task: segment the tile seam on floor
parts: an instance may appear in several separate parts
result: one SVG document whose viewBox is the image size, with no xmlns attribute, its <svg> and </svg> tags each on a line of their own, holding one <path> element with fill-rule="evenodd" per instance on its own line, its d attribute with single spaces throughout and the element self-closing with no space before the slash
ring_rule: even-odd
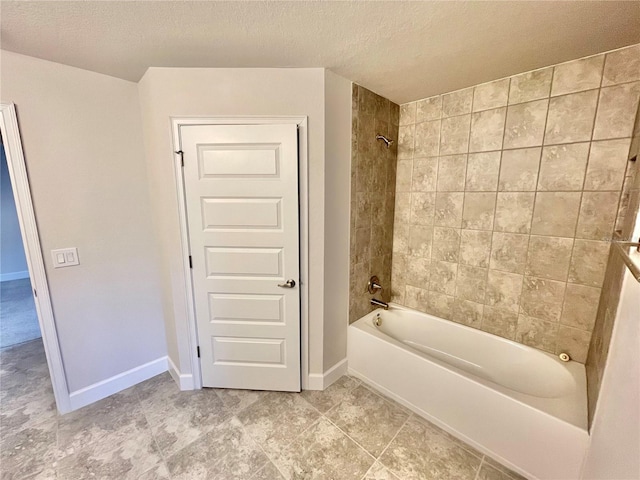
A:
<svg viewBox="0 0 640 480">
<path fill-rule="evenodd" d="M 385 465 L 381 460 L 382 457 L 386 452 L 402 430 L 404 429 L 410 420 L 415 415 L 412 411 L 403 424 L 380 454 L 377 459 L 378 462 L 390 471 L 397 476 L 395 471 L 389 466 Z"/>
</svg>

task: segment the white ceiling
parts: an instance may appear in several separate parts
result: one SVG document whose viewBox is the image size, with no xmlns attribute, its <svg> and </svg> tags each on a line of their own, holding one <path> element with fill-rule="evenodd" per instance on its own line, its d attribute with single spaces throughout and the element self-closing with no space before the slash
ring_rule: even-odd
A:
<svg viewBox="0 0 640 480">
<path fill-rule="evenodd" d="M 325 67 L 398 103 L 402 103 L 568 60 L 640 42 L 640 2 L 523 1 L 503 2 L 430 1 L 412 2 L 317 1 L 313 2 L 127 1 L 4 1 L 0 3 L 1 45 L 3 49 L 135 81 L 139 80 L 148 67 Z"/>
</svg>

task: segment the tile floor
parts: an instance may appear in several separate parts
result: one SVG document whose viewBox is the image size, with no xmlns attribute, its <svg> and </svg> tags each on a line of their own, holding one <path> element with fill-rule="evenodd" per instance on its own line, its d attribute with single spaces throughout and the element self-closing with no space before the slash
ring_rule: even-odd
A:
<svg viewBox="0 0 640 480">
<path fill-rule="evenodd" d="M 0 479 L 145 479 L 249 479 L 258 480 L 313 479 L 395 480 L 428 479 L 511 480 L 521 478 L 463 443 L 453 438 L 394 402 L 381 396 L 356 379 L 344 376 L 324 392 L 305 391 L 300 394 L 207 389 L 194 392 L 180 392 L 167 373 L 163 374 L 118 394 L 65 416 L 57 416 L 41 340 L 34 341 L 0 352 Z"/>
</svg>

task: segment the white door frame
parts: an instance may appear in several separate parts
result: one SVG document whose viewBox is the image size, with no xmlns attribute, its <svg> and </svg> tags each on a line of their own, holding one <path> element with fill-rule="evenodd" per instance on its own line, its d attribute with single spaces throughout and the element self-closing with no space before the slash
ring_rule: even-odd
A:
<svg viewBox="0 0 640 480">
<path fill-rule="evenodd" d="M 70 395 L 66 379 L 50 296 L 28 179 L 15 107 L 14 103 L 0 103 L 0 129 L 2 133 L 7 162 L 28 269 L 32 286 L 36 293 L 34 297 L 37 315 L 41 332 L 57 408 L 63 414 L 71 411 Z"/>
<path fill-rule="evenodd" d="M 176 196 L 179 214 L 183 272 L 185 280 L 184 293 L 187 306 L 187 326 L 191 367 L 194 389 L 202 389 L 202 380 L 200 362 L 195 348 L 198 344 L 197 329 L 194 309 L 191 270 L 188 262 L 189 250 L 188 232 L 183 175 L 180 156 L 174 153 L 181 150 L 180 127 L 192 125 L 250 125 L 273 124 L 294 124 L 298 126 L 299 179 L 300 265 L 300 292 L 301 310 L 300 314 L 301 356 L 301 388 L 307 390 L 309 382 L 309 337 L 309 293 L 308 289 L 309 267 L 309 260 L 308 163 L 308 129 L 306 116 L 195 116 L 171 116 L 174 152 L 173 156 Z"/>
</svg>

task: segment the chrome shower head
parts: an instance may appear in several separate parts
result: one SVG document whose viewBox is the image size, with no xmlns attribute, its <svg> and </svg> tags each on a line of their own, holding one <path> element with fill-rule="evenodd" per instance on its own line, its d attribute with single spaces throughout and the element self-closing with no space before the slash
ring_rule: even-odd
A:
<svg viewBox="0 0 640 480">
<path fill-rule="evenodd" d="M 393 144 L 393 140 L 388 139 L 388 138 L 383 135 L 378 134 L 377 136 L 376 134 L 376 140 L 381 140 L 386 144 L 387 148 L 391 148 L 389 147 Z"/>
</svg>

